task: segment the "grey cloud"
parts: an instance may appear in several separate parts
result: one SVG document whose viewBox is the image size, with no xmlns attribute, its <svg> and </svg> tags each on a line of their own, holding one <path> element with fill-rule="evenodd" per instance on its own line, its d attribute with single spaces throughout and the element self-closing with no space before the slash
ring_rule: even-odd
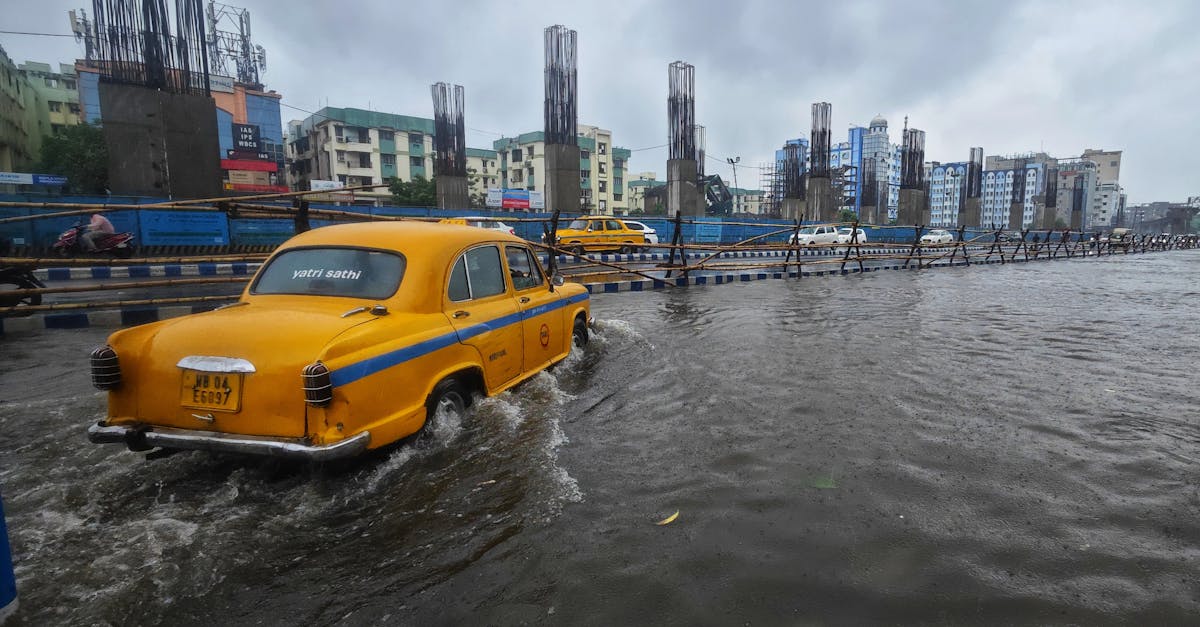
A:
<svg viewBox="0 0 1200 627">
<path fill-rule="evenodd" d="M 743 165 L 769 160 L 785 139 L 807 134 L 811 102 L 832 102 L 836 138 L 843 139 L 847 124 L 864 124 L 878 112 L 888 117 L 897 137 L 905 115 L 928 133 L 928 157 L 943 161 L 962 160 L 970 145 L 983 145 L 989 154 L 1044 149 L 1064 157 L 1088 147 L 1125 149 L 1122 180 L 1133 201 L 1183 198 L 1200 192 L 1185 174 L 1200 168 L 1200 135 L 1191 112 L 1200 94 L 1200 46 L 1192 35 L 1200 4 L 1179 0 L 1133 4 L 1099 0 L 940 1 L 936 0 L 818 2 L 775 0 L 668 2 L 626 0 L 598 3 L 462 0 L 270 2 L 245 0 L 254 18 L 256 40 L 267 48 L 270 64 L 264 80 L 291 105 L 307 109 L 323 105 L 363 107 L 414 115 L 431 116 L 429 84 L 443 80 L 466 86 L 468 144 L 488 147 L 497 133 L 511 134 L 541 128 L 543 27 L 560 22 L 579 31 L 580 121 L 610 128 L 620 144 L 636 149 L 666 143 L 667 63 L 680 58 L 697 66 L 697 120 L 706 126 L 710 155 L 742 157 Z M 0 36 L 0 41 L 15 60 L 69 61 L 81 51 L 71 39 Z M 78 2 L 55 0 L 8 12 L 10 29 L 66 32 L 65 12 Z M 665 172 L 665 149 L 636 152 L 630 168 Z M 753 185 L 755 176 L 739 169 L 740 184 Z M 707 169 L 729 175 L 729 168 L 713 160 Z M 305 114 L 285 108 L 284 120 Z"/>
</svg>

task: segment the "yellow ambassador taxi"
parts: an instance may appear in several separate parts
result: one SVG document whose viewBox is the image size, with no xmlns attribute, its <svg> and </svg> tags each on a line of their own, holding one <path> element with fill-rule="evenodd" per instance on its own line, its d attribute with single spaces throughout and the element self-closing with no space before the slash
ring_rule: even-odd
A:
<svg viewBox="0 0 1200 627">
<path fill-rule="evenodd" d="M 570 222 L 566 227 L 558 229 L 557 233 L 559 246 L 579 255 L 589 252 L 616 250 L 623 254 L 631 253 L 639 246 L 646 243 L 644 234 L 640 231 L 631 229 L 623 222 L 610 216 L 583 216 Z"/>
<path fill-rule="evenodd" d="M 473 393 L 491 395 L 506 390 L 566 357 L 574 346 L 587 344 L 590 303 L 585 287 L 546 276 L 532 247 L 521 238 L 491 230 L 444 224 L 394 222 L 329 226 L 294 236 L 267 260 L 237 302 L 216 310 L 117 331 L 90 356 L 93 384 L 109 393 L 107 418 L 89 427 L 89 439 L 96 443 L 123 443 L 134 451 L 193 449 L 246 453 L 321 461 L 353 456 L 414 434 L 438 412 L 464 413 Z"/>
</svg>

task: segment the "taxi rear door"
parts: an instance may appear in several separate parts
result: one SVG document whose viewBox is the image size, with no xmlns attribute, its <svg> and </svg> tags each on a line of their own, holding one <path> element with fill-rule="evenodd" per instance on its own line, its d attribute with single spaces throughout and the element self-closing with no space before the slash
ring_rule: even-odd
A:
<svg viewBox="0 0 1200 627">
<path fill-rule="evenodd" d="M 452 267 L 448 285 L 445 312 L 461 343 L 475 347 L 479 352 L 483 366 L 485 383 L 492 390 L 516 378 L 521 372 L 523 357 L 523 335 L 522 314 L 504 274 L 505 270 L 498 245 L 488 244 L 471 248 L 461 254 Z"/>
<path fill-rule="evenodd" d="M 523 321 L 524 350 L 523 369 L 527 372 L 542 368 L 565 352 L 570 333 L 565 324 L 560 292 L 551 292 L 544 274 L 531 250 L 524 245 L 508 244 L 505 248 L 506 261 Z"/>
</svg>

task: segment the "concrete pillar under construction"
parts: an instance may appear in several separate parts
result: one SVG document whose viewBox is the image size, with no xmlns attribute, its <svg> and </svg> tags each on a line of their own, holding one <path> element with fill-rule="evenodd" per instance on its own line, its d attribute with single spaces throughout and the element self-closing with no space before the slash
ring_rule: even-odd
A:
<svg viewBox="0 0 1200 627">
<path fill-rule="evenodd" d="M 791 220 L 803 220 L 808 205 L 805 200 L 790 198 L 785 198 L 782 202 L 781 214 L 784 219 Z"/>
<path fill-rule="evenodd" d="M 919 189 L 900 189 L 897 219 L 897 225 L 928 225 L 930 219 L 929 212 L 925 206 L 925 196 L 923 191 Z"/>
<path fill-rule="evenodd" d="M 1013 230 L 1021 230 L 1023 225 L 1024 213 L 1024 203 L 1013 203 L 1010 205 L 1008 229 Z"/>
<path fill-rule="evenodd" d="M 469 207 L 469 195 L 467 178 L 463 177 L 443 175 L 437 175 L 436 181 L 437 207 L 445 209 L 465 209 Z"/>
<path fill-rule="evenodd" d="M 559 210 L 565 213 L 579 213 L 581 190 L 579 169 L 580 155 L 578 145 L 546 144 L 545 149 L 545 199 L 547 211 Z"/>
<path fill-rule="evenodd" d="M 1071 212 L 1070 227 L 1072 230 L 1078 232 L 1083 230 L 1083 213 L 1081 209 L 1076 209 Z"/>
<path fill-rule="evenodd" d="M 1035 220 L 1034 224 L 1035 228 L 1050 230 L 1056 228 L 1057 212 L 1055 208 L 1042 206 L 1039 205 L 1035 211 Z"/>
<path fill-rule="evenodd" d="M 839 209 L 835 201 L 831 180 L 823 177 L 809 177 L 807 191 L 807 208 L 805 219 L 826 222 L 831 222 L 835 220 Z"/>
<path fill-rule="evenodd" d="M 959 226 L 973 227 L 977 227 L 981 226 L 982 217 L 981 208 L 981 198 L 965 198 L 963 208 L 960 214 Z"/>
<path fill-rule="evenodd" d="M 686 217 L 704 216 L 704 209 L 703 198 L 697 180 L 697 164 L 695 160 L 685 159 L 675 159 L 667 161 L 667 213 L 672 216 L 679 212 Z"/>
</svg>

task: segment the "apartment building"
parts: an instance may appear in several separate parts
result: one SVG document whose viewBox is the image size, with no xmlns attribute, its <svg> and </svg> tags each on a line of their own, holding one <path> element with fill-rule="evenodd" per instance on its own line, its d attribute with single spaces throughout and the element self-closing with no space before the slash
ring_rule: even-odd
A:
<svg viewBox="0 0 1200 627">
<path fill-rule="evenodd" d="M 47 112 L 47 116 L 52 132 L 68 126 L 80 124 L 82 120 L 78 87 L 78 80 L 74 65 L 60 63 L 57 72 L 50 64 L 27 61 L 18 67 L 20 72 L 40 95 Z"/>
<path fill-rule="evenodd" d="M 433 177 L 433 143 L 434 123 L 432 119 L 349 108 L 325 107 L 303 120 L 290 120 L 287 148 L 288 162 L 288 184 L 294 190 L 311 190 L 311 180 L 337 181 L 349 186 L 383 184 L 387 179 L 394 178 L 410 181 L 419 176 L 428 179 Z M 355 192 L 356 202 L 385 203 L 391 196 L 386 186 L 374 189 Z"/>
<path fill-rule="evenodd" d="M 577 140 L 580 150 L 581 205 L 583 212 L 611 215 L 626 215 L 630 209 L 626 189 L 625 176 L 631 151 L 613 145 L 611 131 L 590 125 L 577 125 Z M 492 145 L 500 158 L 500 188 L 507 189 L 544 190 L 545 172 L 545 139 L 542 130 L 496 140 Z"/>
<path fill-rule="evenodd" d="M 485 207 L 487 192 L 488 188 L 497 188 L 501 182 L 501 177 L 499 169 L 499 154 L 493 150 L 470 148 L 466 148 L 466 153 L 469 193 L 472 207 Z"/>
</svg>

